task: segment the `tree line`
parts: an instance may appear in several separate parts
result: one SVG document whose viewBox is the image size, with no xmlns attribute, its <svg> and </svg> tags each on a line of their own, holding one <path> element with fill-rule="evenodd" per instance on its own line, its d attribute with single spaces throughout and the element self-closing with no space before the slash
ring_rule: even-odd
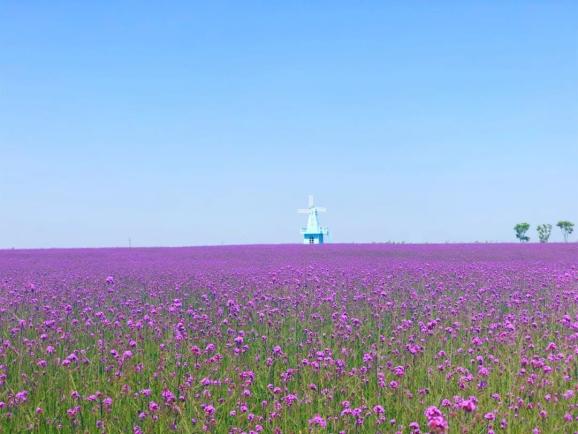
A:
<svg viewBox="0 0 578 434">
<path fill-rule="evenodd" d="M 525 222 L 523 223 L 519 223 L 515 225 L 514 229 L 517 239 L 521 242 L 529 242 L 530 238 L 527 234 L 531 225 Z M 536 229 L 540 243 L 545 243 L 549 241 L 552 229 L 552 224 L 540 224 Z M 574 223 L 564 220 L 559 222 L 555 225 L 560 228 L 565 242 L 567 242 L 569 237 L 572 233 L 574 228 Z"/>
</svg>

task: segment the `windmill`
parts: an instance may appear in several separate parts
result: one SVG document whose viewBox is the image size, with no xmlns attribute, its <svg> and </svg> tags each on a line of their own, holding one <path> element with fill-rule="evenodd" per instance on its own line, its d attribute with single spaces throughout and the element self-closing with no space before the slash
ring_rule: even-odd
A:
<svg viewBox="0 0 578 434">
<path fill-rule="evenodd" d="M 322 244 L 325 242 L 329 232 L 326 227 L 321 227 L 319 223 L 318 212 L 326 212 L 326 209 L 321 207 L 316 207 L 314 204 L 314 199 L 312 195 L 309 195 L 309 203 L 307 209 L 298 209 L 298 213 L 308 214 L 307 226 L 301 229 L 301 233 L 303 237 L 304 244 Z"/>
</svg>

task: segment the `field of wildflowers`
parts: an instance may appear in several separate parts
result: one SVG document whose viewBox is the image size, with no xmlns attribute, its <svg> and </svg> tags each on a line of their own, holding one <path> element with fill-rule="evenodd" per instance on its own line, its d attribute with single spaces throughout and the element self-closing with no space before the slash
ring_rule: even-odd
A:
<svg viewBox="0 0 578 434">
<path fill-rule="evenodd" d="M 578 431 L 578 244 L 527 245 L 499 245 L 353 245 L 212 247 L 208 248 L 0 251 L 0 432 L 93 433 L 201 433 L 570 433 Z"/>
</svg>

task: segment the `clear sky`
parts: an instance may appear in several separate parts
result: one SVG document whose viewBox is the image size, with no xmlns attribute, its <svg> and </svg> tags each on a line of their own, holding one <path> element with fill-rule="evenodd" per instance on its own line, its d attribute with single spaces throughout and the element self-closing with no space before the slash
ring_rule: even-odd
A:
<svg viewBox="0 0 578 434">
<path fill-rule="evenodd" d="M 328 211 L 320 221 L 330 227 L 333 242 L 405 241 L 410 242 L 513 241 L 513 224 L 525 220 L 533 225 L 530 235 L 536 241 L 535 224 L 568 219 L 578 223 L 578 1 L 395 1 L 305 1 L 155 2 L 133 1 L 31 1 L 5 0 L 0 3 L 0 247 L 126 246 L 130 236 L 134 246 L 300 242 L 299 228 L 307 217 L 296 213 L 311 192 Z M 562 240 L 557 227 L 551 239 Z"/>
</svg>

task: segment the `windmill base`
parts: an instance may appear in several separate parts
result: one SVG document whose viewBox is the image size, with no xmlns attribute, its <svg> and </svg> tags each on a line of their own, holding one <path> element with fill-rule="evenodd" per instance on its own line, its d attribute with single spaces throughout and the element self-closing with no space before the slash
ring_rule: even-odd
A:
<svg viewBox="0 0 578 434">
<path fill-rule="evenodd" d="M 323 244 L 324 242 L 324 238 L 323 234 L 304 234 L 304 244 Z"/>
</svg>

